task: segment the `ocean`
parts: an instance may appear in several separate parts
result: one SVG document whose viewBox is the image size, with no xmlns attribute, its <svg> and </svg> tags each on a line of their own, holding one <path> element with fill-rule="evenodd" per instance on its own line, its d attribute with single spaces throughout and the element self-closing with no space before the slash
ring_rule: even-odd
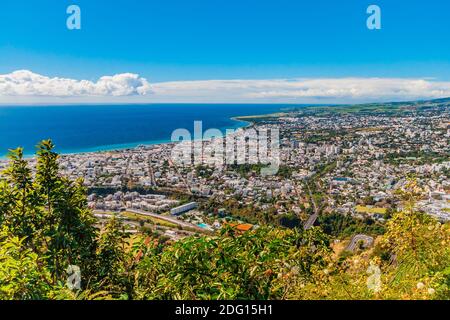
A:
<svg viewBox="0 0 450 320">
<path fill-rule="evenodd" d="M 73 106 L 0 106 L 0 157 L 4 158 L 10 148 L 24 147 L 24 153 L 29 156 L 34 154 L 36 144 L 43 139 L 52 139 L 56 146 L 56 150 L 62 154 L 122 149 L 134 147 L 144 144 L 153 144 L 170 142 L 172 132 L 179 128 L 184 128 L 193 133 L 194 127 L 194 121 L 203 121 L 203 130 L 214 128 L 220 129 L 225 133 L 226 128 L 236 128 L 246 126 L 245 122 L 231 119 L 231 117 L 271 113 L 298 106 L 287 105 L 219 104 L 153 104 L 149 105 L 91 105 Z"/>
</svg>

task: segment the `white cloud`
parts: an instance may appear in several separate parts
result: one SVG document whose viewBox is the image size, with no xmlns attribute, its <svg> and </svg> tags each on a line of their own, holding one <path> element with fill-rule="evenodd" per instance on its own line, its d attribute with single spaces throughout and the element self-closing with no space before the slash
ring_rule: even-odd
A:
<svg viewBox="0 0 450 320">
<path fill-rule="evenodd" d="M 278 100 L 282 101 L 293 100 L 319 100 L 323 99 L 336 101 L 369 100 L 393 100 L 450 97 L 450 82 L 437 82 L 421 79 L 375 78 L 336 78 L 334 79 L 306 79 L 244 80 L 221 80 L 178 82 L 161 83 L 153 85 L 156 95 L 173 96 L 198 96 L 214 98 L 227 96 L 247 100 Z"/>
<path fill-rule="evenodd" d="M 303 79 L 241 80 L 223 80 L 179 81 L 156 83 L 150 85 L 148 81 L 138 75 L 129 73 L 101 77 L 97 82 L 60 78 L 52 78 L 27 71 L 18 71 L 4 75 L 0 75 L 0 103 L 95 102 L 115 102 L 119 103 L 134 102 L 237 102 L 279 102 L 312 103 L 316 102 L 331 103 L 341 103 L 380 101 L 392 101 L 450 97 L 450 82 L 441 82 L 430 79 L 378 78 L 337 78 Z"/>
<path fill-rule="evenodd" d="M 96 96 L 121 96 L 144 95 L 151 92 L 150 84 L 144 79 L 135 74 L 127 73 L 102 77 L 96 82 L 85 80 L 77 80 L 57 77 L 52 78 L 41 75 L 25 70 L 20 70 L 4 75 L 0 75 L 0 96 L 12 96 L 21 97 L 25 96 L 46 97 L 73 97 Z"/>
</svg>

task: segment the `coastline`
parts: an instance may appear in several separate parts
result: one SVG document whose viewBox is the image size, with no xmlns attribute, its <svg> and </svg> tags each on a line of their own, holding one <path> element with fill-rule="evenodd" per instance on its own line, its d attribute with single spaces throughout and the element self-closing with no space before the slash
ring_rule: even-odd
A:
<svg viewBox="0 0 450 320">
<path fill-rule="evenodd" d="M 59 151 L 60 156 L 82 155 L 103 153 L 110 152 L 116 152 L 136 149 L 142 146 L 146 147 L 163 145 L 167 145 L 177 143 L 172 141 L 168 139 L 163 139 L 161 140 L 154 140 L 144 141 L 129 143 L 108 145 L 104 145 L 87 149 Z M 229 118 L 229 119 L 237 123 L 233 126 L 220 128 L 219 130 L 223 132 L 224 136 L 226 135 L 226 129 L 245 129 L 251 127 L 254 123 L 254 122 L 241 119 L 241 116 L 234 116 Z M 24 154 L 24 159 L 31 160 L 36 158 L 36 154 Z M 3 155 L 0 155 L 0 162 L 4 162 L 8 161 L 7 154 Z M 256 115 L 250 117 L 258 117 Z"/>
<path fill-rule="evenodd" d="M 255 122 L 251 120 L 259 119 L 276 118 L 280 117 L 285 116 L 289 113 L 285 112 L 276 112 L 278 113 L 273 113 L 257 115 L 244 116 L 240 116 L 234 117 L 232 119 L 237 121 L 241 121 L 255 123 Z"/>
</svg>

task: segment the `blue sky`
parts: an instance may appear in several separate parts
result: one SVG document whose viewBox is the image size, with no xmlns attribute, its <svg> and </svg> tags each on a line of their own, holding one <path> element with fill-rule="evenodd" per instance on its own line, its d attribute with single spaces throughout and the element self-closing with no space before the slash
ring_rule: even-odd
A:
<svg viewBox="0 0 450 320">
<path fill-rule="evenodd" d="M 347 0 L 343 1 L 325 0 L 306 1 L 294 0 L 147 0 L 57 0 L 2 0 L 0 6 L 0 74 L 8 74 L 17 70 L 28 70 L 47 77 L 61 77 L 94 82 L 102 76 L 129 73 L 137 74 L 152 83 L 197 80 L 324 78 L 371 77 L 429 79 L 436 81 L 450 81 L 450 26 L 448 19 L 450 12 L 450 0 Z M 366 28 L 366 9 L 371 4 L 377 4 L 382 9 L 382 30 L 371 31 Z M 66 27 L 66 8 L 73 3 L 79 5 L 82 11 L 82 29 L 70 31 Z"/>
</svg>

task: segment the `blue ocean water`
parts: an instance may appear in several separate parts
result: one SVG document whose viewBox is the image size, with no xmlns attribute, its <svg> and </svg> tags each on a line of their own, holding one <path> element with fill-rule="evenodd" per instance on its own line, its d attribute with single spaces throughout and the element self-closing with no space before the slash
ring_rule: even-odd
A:
<svg viewBox="0 0 450 320">
<path fill-rule="evenodd" d="M 154 104 L 150 105 L 132 105 L 48 106 L 0 106 L 0 157 L 4 157 L 10 149 L 22 146 L 25 150 L 25 155 L 34 155 L 36 143 L 44 139 L 52 139 L 56 146 L 56 150 L 61 153 L 72 153 L 119 149 L 134 147 L 143 144 L 150 144 L 161 143 L 170 141 L 173 130 L 184 127 L 193 133 L 194 129 L 194 121 L 203 121 L 203 130 L 214 128 L 222 130 L 244 126 L 246 122 L 236 121 L 230 118 L 237 116 L 272 113 L 294 106 L 278 105 L 216 104 Z"/>
</svg>

